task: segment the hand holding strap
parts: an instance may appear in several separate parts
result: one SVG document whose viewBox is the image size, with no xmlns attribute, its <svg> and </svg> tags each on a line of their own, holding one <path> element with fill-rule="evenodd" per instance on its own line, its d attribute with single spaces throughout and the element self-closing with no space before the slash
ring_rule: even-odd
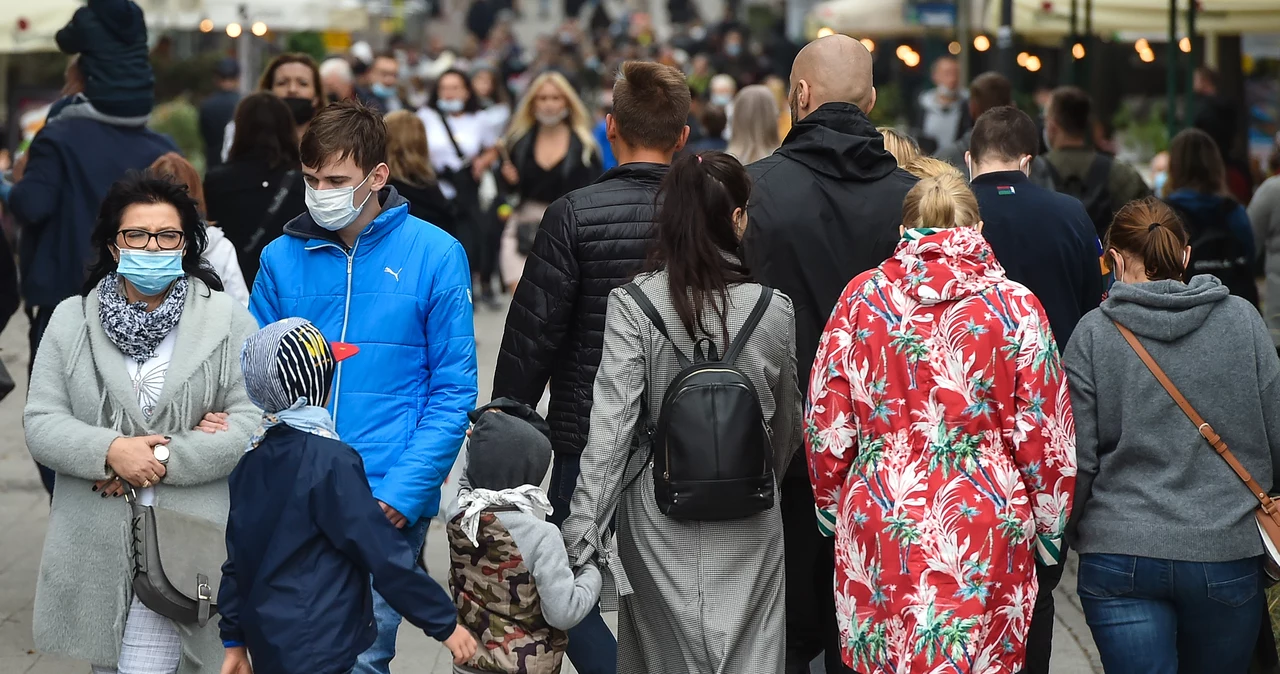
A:
<svg viewBox="0 0 1280 674">
<path fill-rule="evenodd" d="M 1280 515 L 1277 505 L 1236 458 L 1222 439 L 1214 430 L 1211 425 L 1200 416 L 1154 360 L 1132 331 L 1115 321 L 1115 326 L 1139 357 L 1178 406 L 1197 428 L 1200 434 L 1227 463 L 1260 503 L 1262 511 L 1280 524 Z"/>
</svg>

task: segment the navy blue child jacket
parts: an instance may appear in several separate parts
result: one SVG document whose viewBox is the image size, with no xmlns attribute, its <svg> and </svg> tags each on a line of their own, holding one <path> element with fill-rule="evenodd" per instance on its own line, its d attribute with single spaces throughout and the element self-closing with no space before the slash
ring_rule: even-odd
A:
<svg viewBox="0 0 1280 674">
<path fill-rule="evenodd" d="M 258 447 L 244 456 L 229 478 L 231 506 L 227 527 L 227 556 L 218 598 L 223 642 L 245 644 L 260 674 L 323 674 L 348 672 L 376 637 L 370 582 L 398 613 L 441 642 L 454 633 L 457 612 L 449 595 L 417 565 L 417 555 L 404 535 L 386 520 L 368 485 L 360 456 L 346 444 L 281 425 L 270 429 Z"/>
</svg>

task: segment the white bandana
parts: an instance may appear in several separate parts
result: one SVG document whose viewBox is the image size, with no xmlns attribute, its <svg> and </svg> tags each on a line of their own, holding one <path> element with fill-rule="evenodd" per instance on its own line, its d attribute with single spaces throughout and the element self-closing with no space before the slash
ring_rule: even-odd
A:
<svg viewBox="0 0 1280 674">
<path fill-rule="evenodd" d="M 461 493 L 458 498 L 458 506 L 464 512 L 460 523 L 464 533 L 473 545 L 478 545 L 477 533 L 480 516 L 483 511 L 494 506 L 514 506 L 526 514 L 547 516 L 552 513 L 553 509 L 545 493 L 540 487 L 533 485 L 523 485 L 517 488 L 498 491 L 475 489 Z"/>
</svg>

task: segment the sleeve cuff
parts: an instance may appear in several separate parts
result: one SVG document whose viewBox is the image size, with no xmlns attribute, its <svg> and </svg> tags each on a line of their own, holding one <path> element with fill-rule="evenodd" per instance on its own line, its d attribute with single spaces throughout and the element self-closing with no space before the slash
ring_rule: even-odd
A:
<svg viewBox="0 0 1280 674">
<path fill-rule="evenodd" d="M 230 640 L 225 640 L 222 642 L 225 649 L 238 648 L 244 647 L 244 643 L 240 641 Z"/>
<path fill-rule="evenodd" d="M 1056 566 L 1061 560 L 1063 545 L 1063 540 L 1062 535 L 1037 534 L 1035 540 L 1035 551 L 1036 561 L 1042 565 L 1047 566 Z"/>
<path fill-rule="evenodd" d="M 815 505 L 818 529 L 820 533 L 825 537 L 834 537 L 835 535 L 837 518 L 836 514 Z"/>
</svg>

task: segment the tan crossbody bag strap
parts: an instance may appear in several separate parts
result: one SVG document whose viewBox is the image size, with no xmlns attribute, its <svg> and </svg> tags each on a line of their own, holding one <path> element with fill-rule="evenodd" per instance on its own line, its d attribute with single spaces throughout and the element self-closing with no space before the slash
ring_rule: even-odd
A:
<svg viewBox="0 0 1280 674">
<path fill-rule="evenodd" d="M 1277 505 L 1260 485 L 1253 478 L 1247 470 L 1234 456 L 1220 436 L 1216 433 L 1210 424 L 1201 417 L 1171 381 L 1132 332 L 1124 326 L 1116 322 L 1116 327 L 1135 352 L 1178 406 L 1197 428 L 1200 434 L 1227 463 L 1260 503 L 1263 511 L 1280 525 L 1280 515 L 1277 511 Z"/>
</svg>

